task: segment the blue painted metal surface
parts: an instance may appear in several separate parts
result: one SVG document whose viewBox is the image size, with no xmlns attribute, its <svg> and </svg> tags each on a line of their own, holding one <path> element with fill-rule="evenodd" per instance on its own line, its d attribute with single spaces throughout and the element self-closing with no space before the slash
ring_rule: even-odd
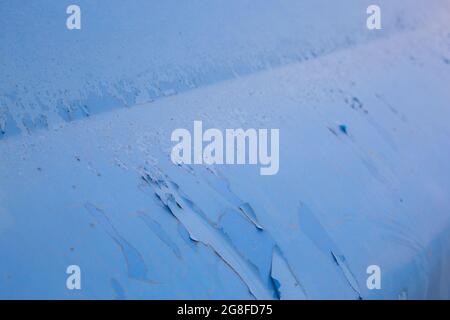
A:
<svg viewBox="0 0 450 320">
<path fill-rule="evenodd" d="M 368 1 L 181 1 L 76 1 L 82 11 L 82 29 L 69 31 L 65 26 L 67 2 L 43 1 L 1 1 L 0 9 L 0 298 L 103 298 L 132 298 L 345 299 L 450 298 L 450 289 L 450 7 L 447 1 L 378 1 L 382 9 L 383 30 L 369 31 L 366 27 Z M 193 120 L 202 120 L 206 128 L 280 128 L 280 170 L 276 176 L 260 176 L 256 166 L 210 165 L 175 165 L 170 161 L 171 133 L 176 128 L 192 128 Z M 66 268 L 70 265 L 81 266 L 82 290 L 68 290 Z M 381 290 L 370 290 L 366 285 L 369 265 L 379 265 L 382 273 Z"/>
</svg>

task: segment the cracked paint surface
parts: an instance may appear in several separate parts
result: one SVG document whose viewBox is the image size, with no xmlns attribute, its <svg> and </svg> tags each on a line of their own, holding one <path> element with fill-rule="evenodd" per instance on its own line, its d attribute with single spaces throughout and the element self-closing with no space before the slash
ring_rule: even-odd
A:
<svg viewBox="0 0 450 320">
<path fill-rule="evenodd" d="M 450 7 L 446 1 L 383 1 L 383 32 L 371 35 L 364 27 L 366 2 L 350 0 L 333 4 L 318 1 L 264 1 L 255 6 L 249 1 L 176 2 L 110 1 L 107 9 L 100 2 L 80 1 L 81 10 L 96 13 L 97 19 L 84 21 L 82 33 L 72 34 L 58 25 L 65 19 L 65 9 L 48 0 L 25 5 L 19 1 L 0 4 L 2 15 L 0 41 L 0 199 L 0 298 L 199 299 L 401 299 L 450 298 L 450 93 L 447 86 L 450 82 Z M 202 120 L 205 128 L 280 128 L 280 172 L 274 176 L 260 176 L 255 166 L 224 166 L 174 165 L 170 160 L 172 130 L 192 127 L 193 120 Z M 67 290 L 65 269 L 73 263 L 82 269 L 82 290 Z M 382 271 L 382 290 L 370 290 L 366 287 L 367 265 L 379 265 Z M 21 26 L 15 17 L 20 13 L 22 18 L 33 17 L 31 25 Z M 133 19 L 121 20 L 125 5 Z M 339 26 L 324 17 L 332 16 L 342 22 Z"/>
</svg>

